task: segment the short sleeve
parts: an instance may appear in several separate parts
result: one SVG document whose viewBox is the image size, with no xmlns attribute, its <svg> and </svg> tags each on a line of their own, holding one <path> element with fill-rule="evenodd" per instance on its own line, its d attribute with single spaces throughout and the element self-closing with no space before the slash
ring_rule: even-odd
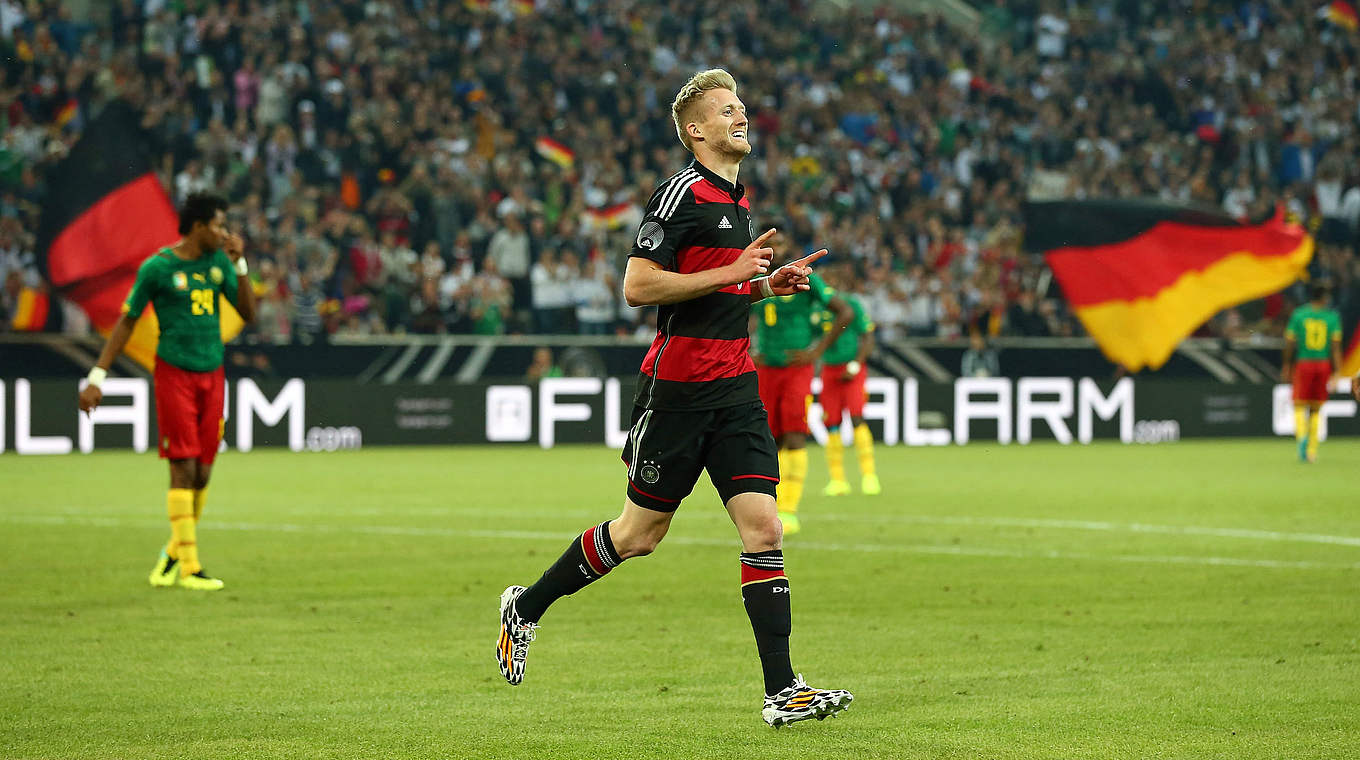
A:
<svg viewBox="0 0 1360 760">
<path fill-rule="evenodd" d="M 865 309 L 858 299 L 854 298 L 847 298 L 846 300 L 850 305 L 854 313 L 851 325 L 851 329 L 860 334 L 868 333 L 874 331 L 874 324 L 868 318 Z"/>
<path fill-rule="evenodd" d="M 157 256 L 151 256 L 139 268 L 133 285 L 122 306 L 122 313 L 128 315 L 134 320 L 140 317 L 147 304 L 155 294 L 156 281 L 160 270 Z"/>
<path fill-rule="evenodd" d="M 836 295 L 836 291 L 814 272 L 809 278 L 810 294 L 816 302 L 829 307 L 832 300 Z"/>
<path fill-rule="evenodd" d="M 221 285 L 222 295 L 234 306 L 238 306 L 238 279 L 234 264 L 226 253 L 219 250 L 217 256 L 219 261 L 218 266 L 222 268 L 224 274 Z"/>
<path fill-rule="evenodd" d="M 687 190 L 683 191 L 678 199 L 667 200 L 666 185 L 652 195 L 629 257 L 640 257 L 654 261 L 669 270 L 675 269 L 677 252 L 681 249 L 696 229 L 699 214 L 697 205 L 686 200 Z"/>
<path fill-rule="evenodd" d="M 1297 340 L 1297 336 L 1299 323 L 1299 311 L 1296 310 L 1291 316 L 1285 330 L 1285 337 L 1293 340 Z"/>
<path fill-rule="evenodd" d="M 1333 332 L 1333 341 L 1339 341 L 1343 340 L 1343 330 L 1339 314 L 1334 311 L 1330 315 L 1330 320 Z"/>
</svg>

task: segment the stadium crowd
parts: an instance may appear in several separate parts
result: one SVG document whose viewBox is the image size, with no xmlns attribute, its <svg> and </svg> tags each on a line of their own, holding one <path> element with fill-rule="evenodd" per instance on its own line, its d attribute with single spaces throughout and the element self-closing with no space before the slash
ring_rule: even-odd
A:
<svg viewBox="0 0 1360 760">
<path fill-rule="evenodd" d="M 22 287 L 40 287 L 33 247 L 48 167 L 63 156 L 104 101 L 125 97 L 142 111 L 163 180 L 175 200 L 207 188 L 231 198 L 261 295 L 256 340 L 316 340 L 332 333 L 650 332 L 647 314 L 620 303 L 619 277 L 650 188 L 688 161 L 668 116 L 673 91 L 695 70 L 721 64 L 736 74 L 753 121 L 755 150 L 742 172 L 761 226 L 785 227 L 799 246 L 830 248 L 836 267 L 851 268 L 882 334 L 921 336 L 1080 334 L 1041 258 L 1021 251 L 1020 201 L 1026 197 L 1157 197 L 1215 205 L 1236 216 L 1261 217 L 1280 202 L 1316 227 L 1320 244 L 1312 274 L 1333 277 L 1343 298 L 1352 298 L 1360 208 L 1360 36 L 1317 16 L 1315 6 L 1283 0 L 1208 0 L 979 3 L 981 29 L 963 30 L 935 19 L 867 9 L 827 15 L 800 1 L 756 5 L 704 0 L 679 6 L 618 0 L 439 2 L 432 0 L 113 0 L 80 19 L 68 2 L 0 0 L 4 140 L 0 158 L 0 311 L 11 310 Z M 1287 293 L 1222 313 L 1204 329 L 1218 335 L 1279 334 L 1292 299 Z"/>
</svg>

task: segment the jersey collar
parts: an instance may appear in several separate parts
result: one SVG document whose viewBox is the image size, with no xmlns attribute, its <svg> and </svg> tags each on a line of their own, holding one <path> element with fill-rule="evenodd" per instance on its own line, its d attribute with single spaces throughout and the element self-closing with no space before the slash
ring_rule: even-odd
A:
<svg viewBox="0 0 1360 760">
<path fill-rule="evenodd" d="M 735 203 L 744 198 L 745 190 L 744 186 L 738 181 L 735 185 L 722 177 L 716 174 L 695 159 L 691 161 L 690 167 L 715 186 L 729 195 Z"/>
</svg>

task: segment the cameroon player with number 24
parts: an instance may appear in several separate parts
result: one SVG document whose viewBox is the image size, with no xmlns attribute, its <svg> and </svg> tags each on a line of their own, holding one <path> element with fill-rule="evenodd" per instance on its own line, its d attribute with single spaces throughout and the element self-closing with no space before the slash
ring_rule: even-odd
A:
<svg viewBox="0 0 1360 760">
<path fill-rule="evenodd" d="M 175 586 L 207 592 L 223 588 L 223 582 L 204 573 L 197 552 L 196 527 L 203 508 L 208 482 L 223 433 L 224 381 L 219 299 L 225 296 L 248 324 L 255 318 L 255 297 L 248 278 L 242 238 L 226 230 L 226 200 L 213 194 L 189 195 L 178 215 L 181 240 L 144 261 L 123 307 L 123 315 L 111 333 L 79 396 L 79 409 L 91 413 L 102 400 L 102 386 L 111 364 L 129 340 L 136 322 L 149 302 L 154 308 L 160 328 L 154 373 L 159 456 L 170 461 L 170 485 L 167 501 L 172 534 L 148 580 L 153 587 Z"/>
</svg>

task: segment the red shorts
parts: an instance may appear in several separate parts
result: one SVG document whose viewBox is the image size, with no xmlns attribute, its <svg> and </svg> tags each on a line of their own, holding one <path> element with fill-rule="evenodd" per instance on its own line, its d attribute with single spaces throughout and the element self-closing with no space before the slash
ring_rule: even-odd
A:
<svg viewBox="0 0 1360 760">
<path fill-rule="evenodd" d="M 823 421 L 828 429 L 835 429 L 842 423 L 845 411 L 849 411 L 852 419 L 862 419 L 866 400 L 866 390 L 867 368 L 862 365 L 858 373 L 849 379 L 845 379 L 846 364 L 824 366 L 822 370 L 822 388 L 820 400 L 823 411 Z"/>
<path fill-rule="evenodd" d="M 155 364 L 154 383 L 160 457 L 170 459 L 195 459 L 204 464 L 212 464 L 218 451 L 224 428 L 224 373 L 222 368 L 209 372 L 197 372 L 181 369 L 158 359 Z"/>
<path fill-rule="evenodd" d="M 807 411 L 810 404 L 811 383 L 814 372 L 814 366 L 807 364 L 782 367 L 758 366 L 759 395 L 766 409 L 771 432 L 776 439 L 786 433 L 808 434 Z"/>
<path fill-rule="evenodd" d="M 1332 373 L 1332 366 L 1330 360 L 1301 360 L 1295 366 L 1293 372 L 1293 401 L 1300 402 L 1324 403 L 1328 397 L 1328 382 Z"/>
</svg>

